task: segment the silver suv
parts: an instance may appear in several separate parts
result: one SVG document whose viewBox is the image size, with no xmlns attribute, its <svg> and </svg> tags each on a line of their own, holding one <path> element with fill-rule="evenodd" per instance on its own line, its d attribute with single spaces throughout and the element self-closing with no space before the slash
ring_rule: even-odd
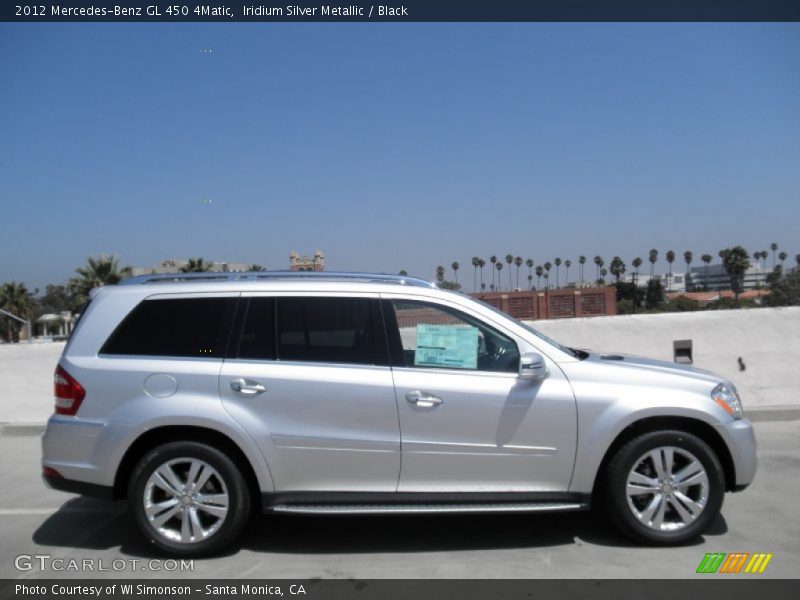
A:
<svg viewBox="0 0 800 600">
<path fill-rule="evenodd" d="M 414 278 L 366 273 L 267 273 L 146 276 L 101 289 L 87 307 L 55 371 L 55 409 L 43 437 L 43 477 L 50 488 L 117 499 L 126 498 L 139 528 L 155 545 L 175 555 L 207 555 L 230 545 L 242 530 L 253 508 L 282 513 L 480 512 L 576 511 L 600 504 L 624 533 L 645 543 L 678 543 L 700 534 L 719 513 L 725 491 L 741 490 L 754 480 L 757 444 L 733 383 L 698 369 L 646 359 L 592 353 L 565 347 L 483 303 Z"/>
</svg>

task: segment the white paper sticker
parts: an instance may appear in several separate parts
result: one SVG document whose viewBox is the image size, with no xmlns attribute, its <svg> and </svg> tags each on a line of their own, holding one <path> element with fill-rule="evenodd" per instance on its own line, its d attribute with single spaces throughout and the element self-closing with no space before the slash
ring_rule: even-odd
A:
<svg viewBox="0 0 800 600">
<path fill-rule="evenodd" d="M 479 330 L 473 327 L 465 326 L 419 324 L 416 331 L 417 341 L 414 363 L 417 366 L 443 367 L 465 369 L 477 369 Z"/>
</svg>

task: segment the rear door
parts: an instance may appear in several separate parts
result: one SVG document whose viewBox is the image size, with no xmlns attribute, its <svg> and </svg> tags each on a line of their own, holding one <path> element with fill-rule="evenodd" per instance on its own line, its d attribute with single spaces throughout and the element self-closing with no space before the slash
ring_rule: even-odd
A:
<svg viewBox="0 0 800 600">
<path fill-rule="evenodd" d="M 384 330 L 377 295 L 362 294 L 318 297 L 298 294 L 279 295 L 243 294 L 235 322 L 233 340 L 220 375 L 220 394 L 227 410 L 249 433 L 263 451 L 277 492 L 324 491 L 396 491 L 400 469 L 400 437 L 397 408 Z"/>
</svg>

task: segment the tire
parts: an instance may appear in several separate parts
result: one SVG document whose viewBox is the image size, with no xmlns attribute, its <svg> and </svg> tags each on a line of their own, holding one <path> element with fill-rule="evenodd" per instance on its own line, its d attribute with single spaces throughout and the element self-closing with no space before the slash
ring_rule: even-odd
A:
<svg viewBox="0 0 800 600">
<path fill-rule="evenodd" d="M 220 552 L 232 544 L 245 526 L 251 510 L 251 500 L 247 484 L 240 470 L 235 463 L 217 448 L 199 442 L 179 441 L 158 446 L 146 454 L 134 468 L 128 487 L 128 502 L 137 526 L 150 541 L 165 552 L 177 556 L 204 556 Z"/>
<path fill-rule="evenodd" d="M 712 449 L 697 436 L 683 431 L 668 430 L 649 432 L 634 438 L 617 451 L 608 464 L 604 482 L 604 504 L 612 520 L 621 531 L 635 540 L 649 544 L 666 545 L 679 544 L 700 535 L 717 515 L 722 505 L 725 488 L 725 477 L 720 461 Z"/>
</svg>

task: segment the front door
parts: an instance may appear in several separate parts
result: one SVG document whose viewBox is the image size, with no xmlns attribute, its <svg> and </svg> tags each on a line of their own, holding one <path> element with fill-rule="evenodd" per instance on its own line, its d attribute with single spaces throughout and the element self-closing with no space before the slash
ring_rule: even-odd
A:
<svg viewBox="0 0 800 600">
<path fill-rule="evenodd" d="M 568 489 L 574 463 L 577 428 L 575 400 L 570 385 L 555 363 L 546 358 L 549 376 L 542 382 L 519 379 L 518 374 L 520 354 L 517 340 L 473 315 L 451 305 L 395 298 L 384 303 L 390 342 L 393 346 L 393 371 L 402 435 L 402 466 L 398 490 L 409 492 L 499 492 L 564 491 Z"/>
</svg>

